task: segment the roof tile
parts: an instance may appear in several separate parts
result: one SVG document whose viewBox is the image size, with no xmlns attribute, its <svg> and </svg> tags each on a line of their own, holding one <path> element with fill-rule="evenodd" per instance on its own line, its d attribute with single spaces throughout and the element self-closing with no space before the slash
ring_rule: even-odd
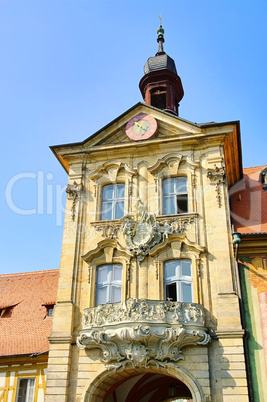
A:
<svg viewBox="0 0 267 402">
<path fill-rule="evenodd" d="M 40 353 L 48 351 L 49 347 L 48 337 L 51 331 L 52 320 L 46 318 L 46 309 L 45 305 L 56 303 L 56 299 L 59 270 L 50 270 L 46 271 L 41 271 L 13 274 L 0 275 L 0 309 L 5 309 L 9 307 L 13 307 L 7 314 L 3 314 L 0 318 L 0 356 Z"/>
<path fill-rule="evenodd" d="M 234 224 L 235 231 L 242 233 L 258 234 L 267 232 L 267 192 L 262 189 L 262 184 L 259 180 L 260 173 L 265 166 L 245 168 L 243 171 L 243 179 L 230 189 L 231 203 L 231 212 Z"/>
</svg>

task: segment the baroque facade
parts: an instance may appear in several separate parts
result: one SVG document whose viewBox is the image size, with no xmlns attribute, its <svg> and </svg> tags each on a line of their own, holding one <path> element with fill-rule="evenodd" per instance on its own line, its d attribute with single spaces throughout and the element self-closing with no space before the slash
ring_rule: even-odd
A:
<svg viewBox="0 0 267 402">
<path fill-rule="evenodd" d="M 243 345 L 244 330 L 241 322 L 228 197 L 228 189 L 242 178 L 239 122 L 195 124 L 178 117 L 178 105 L 183 96 L 183 88 L 173 60 L 163 50 L 163 30 L 161 26 L 158 31 L 159 51 L 146 62 L 144 77 L 140 80 L 140 89 L 145 101 L 136 105 L 98 132 L 81 143 L 53 146 L 52 150 L 69 176 L 67 202 L 58 295 L 50 341 L 46 395 L 46 401 L 160 401 L 188 398 L 195 401 L 226 400 L 248 401 L 247 376 Z"/>
<path fill-rule="evenodd" d="M 45 401 L 92 402 L 155 402 L 189 400 L 198 401 L 264 401 L 263 385 L 266 380 L 267 333 L 266 326 L 266 246 L 267 218 L 264 212 L 251 220 L 253 207 L 247 199 L 256 185 L 260 206 L 266 205 L 267 194 L 264 190 L 266 168 L 262 167 L 243 173 L 239 121 L 197 124 L 178 117 L 179 103 L 183 96 L 183 87 L 174 62 L 163 50 L 164 31 L 161 25 L 158 31 L 158 53 L 147 61 L 139 87 L 145 102 L 137 104 L 83 142 L 50 147 L 68 175 L 66 211 L 56 305 L 53 316 L 48 361 L 46 352 L 39 356 L 46 382 Z M 20 398 L 15 385 L 10 399 L 8 389 L 0 386 L 0 401 L 41 402 L 43 398 L 32 385 L 32 399 Z M 25 353 L 20 366 L 20 352 L 13 349 L 18 373 L 32 358 L 29 352 Z M 13 358 L 4 351 L 0 359 L 0 367 L 6 380 L 8 370 L 5 361 Z"/>
</svg>

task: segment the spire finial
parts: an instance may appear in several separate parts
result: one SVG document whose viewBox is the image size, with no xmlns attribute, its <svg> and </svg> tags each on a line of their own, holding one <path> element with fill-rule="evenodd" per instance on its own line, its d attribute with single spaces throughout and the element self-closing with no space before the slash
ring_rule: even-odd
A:
<svg viewBox="0 0 267 402">
<path fill-rule="evenodd" d="M 165 53 L 163 48 L 164 38 L 164 30 L 162 26 L 162 19 L 160 15 L 159 14 L 160 23 L 159 28 L 157 30 L 157 36 L 158 34 L 157 41 L 159 45 L 158 49 L 158 53 L 157 51 L 156 55 L 164 54 Z"/>
</svg>

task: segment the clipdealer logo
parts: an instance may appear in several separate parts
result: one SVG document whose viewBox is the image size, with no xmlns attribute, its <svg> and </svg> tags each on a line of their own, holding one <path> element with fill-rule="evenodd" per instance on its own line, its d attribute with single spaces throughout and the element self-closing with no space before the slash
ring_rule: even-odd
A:
<svg viewBox="0 0 267 402">
<path fill-rule="evenodd" d="M 31 172 L 25 172 L 19 173 L 11 177 L 6 186 L 5 195 L 6 204 L 10 210 L 16 214 L 24 216 L 39 215 L 48 214 L 46 215 L 51 215 L 55 214 L 56 222 L 56 226 L 62 226 L 64 220 L 65 206 L 65 191 L 66 187 L 59 184 L 51 183 L 55 176 L 51 173 L 46 174 L 42 171 L 38 171 L 37 173 Z M 23 185 L 31 189 L 34 196 L 33 201 L 34 205 L 30 207 L 22 207 L 18 199 L 14 195 L 18 189 Z"/>
</svg>

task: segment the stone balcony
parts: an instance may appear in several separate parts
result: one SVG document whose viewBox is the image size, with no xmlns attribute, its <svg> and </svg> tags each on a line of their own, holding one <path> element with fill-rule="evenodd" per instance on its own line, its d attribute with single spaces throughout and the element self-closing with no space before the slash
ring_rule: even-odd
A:
<svg viewBox="0 0 267 402">
<path fill-rule="evenodd" d="M 77 339 L 77 345 L 81 348 L 86 348 L 90 357 L 90 349 L 100 349 L 100 360 L 108 366 L 116 368 L 129 366 L 138 367 L 175 365 L 179 360 L 184 358 L 181 351 L 184 346 L 205 345 L 209 342 L 210 338 L 205 327 L 205 316 L 203 307 L 198 304 L 130 298 L 119 303 L 100 305 L 93 308 L 88 308 L 84 310 L 82 323 L 83 327 Z"/>
</svg>

